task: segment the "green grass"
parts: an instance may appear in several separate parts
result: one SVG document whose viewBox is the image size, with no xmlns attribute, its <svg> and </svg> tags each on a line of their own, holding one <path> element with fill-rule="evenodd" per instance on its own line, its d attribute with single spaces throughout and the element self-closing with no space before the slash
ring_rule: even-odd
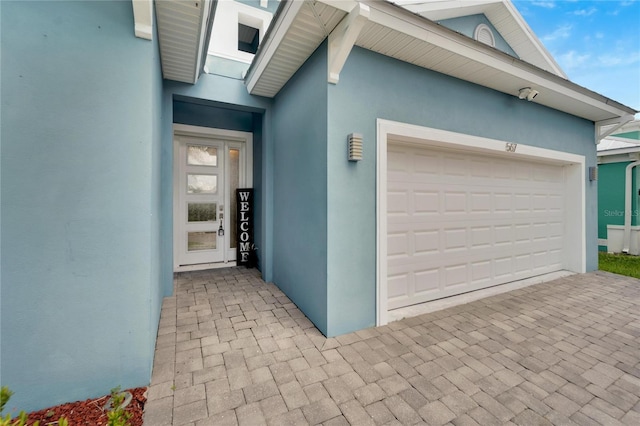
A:
<svg viewBox="0 0 640 426">
<path fill-rule="evenodd" d="M 599 252 L 599 269 L 605 271 L 627 276 L 638 278 L 640 279 L 640 256 L 617 254 L 611 254 L 603 252 Z"/>
</svg>

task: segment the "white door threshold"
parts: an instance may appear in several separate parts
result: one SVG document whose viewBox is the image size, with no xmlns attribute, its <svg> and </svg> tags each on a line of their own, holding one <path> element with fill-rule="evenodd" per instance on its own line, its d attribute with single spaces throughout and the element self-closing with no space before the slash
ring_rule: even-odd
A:
<svg viewBox="0 0 640 426">
<path fill-rule="evenodd" d="M 232 267 L 236 267 L 236 261 L 231 261 L 229 262 L 203 263 L 201 264 L 175 266 L 174 270 L 175 273 L 193 271 L 198 271 L 212 269 L 216 269 Z"/>
<path fill-rule="evenodd" d="M 562 270 L 522 280 L 520 280 L 484 289 L 414 305 L 400 308 L 388 311 L 388 322 L 397 321 L 406 318 L 433 312 L 468 303 L 481 299 L 515 290 L 533 285 L 551 281 L 557 279 L 576 274 L 573 272 Z"/>
</svg>

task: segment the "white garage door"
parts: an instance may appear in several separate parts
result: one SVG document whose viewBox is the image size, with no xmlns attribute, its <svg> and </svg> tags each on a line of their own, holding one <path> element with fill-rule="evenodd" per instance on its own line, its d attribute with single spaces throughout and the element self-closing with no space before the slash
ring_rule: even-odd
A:
<svg viewBox="0 0 640 426">
<path fill-rule="evenodd" d="M 463 293 L 563 269 L 564 197 L 565 180 L 563 167 L 537 162 L 516 161 L 510 158 L 485 156 L 474 153 L 396 144 L 389 140 L 387 166 L 387 234 L 388 310 Z"/>
</svg>

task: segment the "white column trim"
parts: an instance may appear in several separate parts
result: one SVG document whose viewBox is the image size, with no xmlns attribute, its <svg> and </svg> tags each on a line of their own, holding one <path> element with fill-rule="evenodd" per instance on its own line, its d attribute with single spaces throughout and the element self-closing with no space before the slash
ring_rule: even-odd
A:
<svg viewBox="0 0 640 426">
<path fill-rule="evenodd" d="M 134 31 L 136 37 L 148 40 L 153 40 L 153 4 L 152 0 L 132 0 L 132 4 L 134 17 Z"/>
<path fill-rule="evenodd" d="M 370 12 L 369 6 L 362 3 L 357 3 L 347 16 L 345 16 L 329 35 L 328 40 L 328 83 L 337 84 L 339 80 L 339 75 L 361 31 L 368 20 Z"/>
</svg>

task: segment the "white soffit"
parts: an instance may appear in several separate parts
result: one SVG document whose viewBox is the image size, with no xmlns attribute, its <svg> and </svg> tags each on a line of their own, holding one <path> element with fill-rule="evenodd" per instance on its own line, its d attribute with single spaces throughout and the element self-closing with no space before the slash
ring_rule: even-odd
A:
<svg viewBox="0 0 640 426">
<path fill-rule="evenodd" d="M 386 1 L 364 1 L 370 8 L 369 19 L 360 32 L 355 44 L 366 49 L 505 93 L 516 96 L 522 87 L 532 87 L 540 92 L 533 102 L 596 122 L 636 113 L 634 110 L 571 82 L 566 79 L 476 41 Z M 284 85 L 336 26 L 356 5 L 357 1 L 341 0 L 317 0 L 313 2 L 294 0 L 284 4 L 276 17 L 247 74 L 246 83 L 249 93 L 273 98 Z"/>
<path fill-rule="evenodd" d="M 210 0 L 160 0 L 155 2 L 159 42 L 163 76 L 166 79 L 178 81 L 192 84 L 196 82 L 200 72 L 202 52 L 205 44 L 206 26 L 209 16 Z"/>
<path fill-rule="evenodd" d="M 251 94 L 269 97 L 274 97 L 284 85 L 325 39 L 344 17 L 347 13 L 319 2 L 298 1 L 288 1 L 283 4 L 276 15 L 270 29 L 261 45 L 247 74 L 246 80 L 247 88 Z"/>
<path fill-rule="evenodd" d="M 540 68 L 566 78 L 567 77 L 555 60 L 540 41 L 517 10 L 509 0 L 433 0 L 429 1 L 421 0 L 392 0 L 392 2 L 404 8 L 427 18 L 433 21 L 437 21 L 472 15 L 484 14 L 496 29 L 521 59 Z"/>
</svg>

